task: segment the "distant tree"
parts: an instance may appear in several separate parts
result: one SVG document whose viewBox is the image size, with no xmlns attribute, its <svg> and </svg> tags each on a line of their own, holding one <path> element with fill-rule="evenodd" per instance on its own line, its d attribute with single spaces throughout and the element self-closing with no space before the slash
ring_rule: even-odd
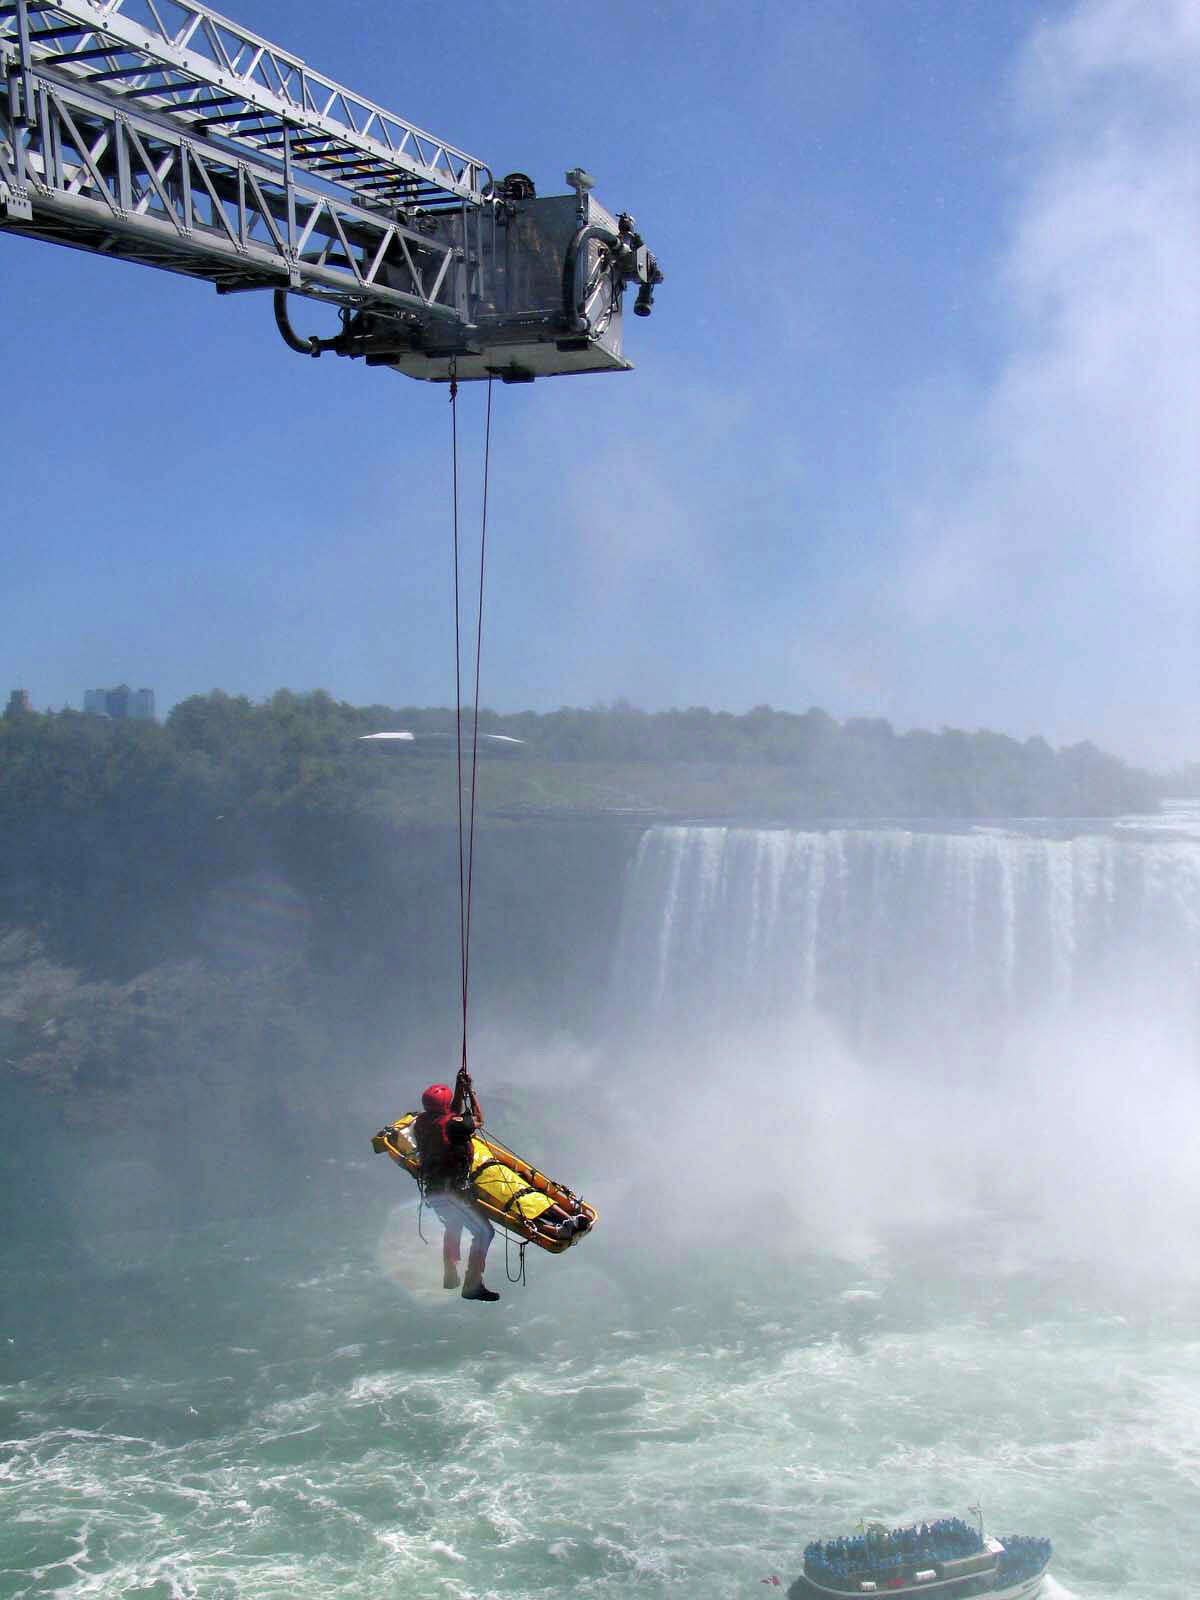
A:
<svg viewBox="0 0 1200 1600">
<path fill-rule="evenodd" d="M 181 748 L 203 753 L 215 761 L 226 759 L 244 741 L 252 738 L 259 719 L 256 709 L 250 700 L 243 696 L 230 696 L 217 689 L 204 696 L 192 696 L 174 706 L 166 718 L 166 728 L 171 737 Z"/>
</svg>

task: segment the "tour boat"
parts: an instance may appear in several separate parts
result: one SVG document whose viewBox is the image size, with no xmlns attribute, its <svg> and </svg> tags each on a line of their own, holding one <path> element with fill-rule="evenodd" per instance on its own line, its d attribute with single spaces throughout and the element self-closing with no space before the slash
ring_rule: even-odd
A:
<svg viewBox="0 0 1200 1600">
<path fill-rule="evenodd" d="M 788 1600 L 843 1600 L 847 1595 L 882 1594 L 901 1600 L 920 1595 L 936 1600 L 964 1600 L 987 1595 L 992 1600 L 1032 1600 L 1039 1595 L 1053 1548 L 1049 1539 L 1023 1535 L 989 1537 L 957 1518 L 946 1518 L 892 1530 L 877 1522 L 852 1535 L 810 1543 L 804 1551 L 804 1570 L 789 1587 Z"/>
</svg>

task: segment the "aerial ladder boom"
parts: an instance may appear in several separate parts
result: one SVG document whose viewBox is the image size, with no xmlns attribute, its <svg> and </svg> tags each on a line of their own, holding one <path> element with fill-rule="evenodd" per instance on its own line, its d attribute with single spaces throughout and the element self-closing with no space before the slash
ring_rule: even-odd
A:
<svg viewBox="0 0 1200 1600">
<path fill-rule="evenodd" d="M 577 168 L 567 174 L 571 194 L 541 198 L 521 173 L 496 181 L 484 163 L 365 99 L 203 4 L 184 0 L 0 0 L 0 233 L 7 231 L 209 280 L 221 292 L 273 290 L 277 325 L 289 345 L 305 354 L 337 353 L 424 379 L 500 377 L 511 382 L 560 373 L 629 369 L 622 347 L 623 291 L 637 284 L 636 312 L 647 316 L 662 273 L 627 214 L 613 215 L 594 199 L 590 175 Z M 339 307 L 340 330 L 327 338 L 298 334 L 289 319 L 289 292 Z"/>
</svg>

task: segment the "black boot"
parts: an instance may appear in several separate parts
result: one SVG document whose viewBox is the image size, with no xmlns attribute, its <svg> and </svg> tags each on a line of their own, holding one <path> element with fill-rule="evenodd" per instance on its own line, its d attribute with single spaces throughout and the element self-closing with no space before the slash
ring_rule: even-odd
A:
<svg viewBox="0 0 1200 1600">
<path fill-rule="evenodd" d="M 472 1288 L 464 1287 L 462 1291 L 462 1298 L 472 1300 L 488 1302 L 497 1302 L 501 1298 L 499 1294 L 488 1289 L 484 1283 L 481 1281 Z"/>
</svg>

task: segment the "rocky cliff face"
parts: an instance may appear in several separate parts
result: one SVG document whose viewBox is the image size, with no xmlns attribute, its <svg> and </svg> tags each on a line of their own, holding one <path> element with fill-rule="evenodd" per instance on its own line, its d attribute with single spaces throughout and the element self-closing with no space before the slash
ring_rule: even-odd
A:
<svg viewBox="0 0 1200 1600">
<path fill-rule="evenodd" d="M 109 860 L 95 877 L 96 891 L 0 930 L 0 1093 L 14 1138 L 51 1139 L 59 1165 L 93 1160 L 98 1147 L 150 1165 L 175 1194 L 244 1200 L 248 1173 L 259 1172 L 264 1193 L 281 1165 L 288 1193 L 302 1167 L 332 1157 L 359 1158 L 372 1125 L 396 1113 L 413 1080 L 449 1075 L 456 1060 L 459 1020 L 457 841 L 449 829 L 399 828 L 349 838 L 312 835 L 305 849 L 264 847 L 260 861 L 216 882 L 157 883 L 148 911 L 154 938 L 126 894 L 106 925 L 104 900 L 121 877 Z M 638 837 L 625 827 L 529 822 L 485 829 L 477 840 L 472 937 L 472 1019 L 480 1025 L 589 1034 L 603 1011 L 627 865 Z"/>
</svg>

